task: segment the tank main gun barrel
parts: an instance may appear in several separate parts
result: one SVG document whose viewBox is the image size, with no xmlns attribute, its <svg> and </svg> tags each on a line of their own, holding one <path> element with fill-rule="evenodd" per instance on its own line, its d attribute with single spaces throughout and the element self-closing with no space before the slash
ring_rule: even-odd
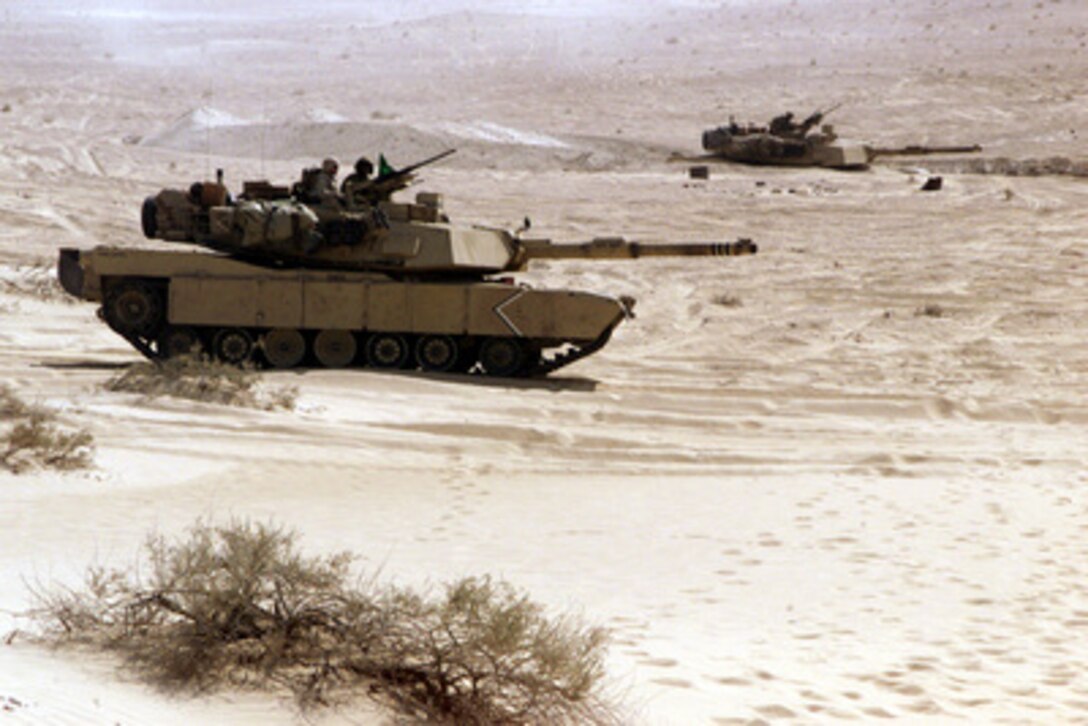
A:
<svg viewBox="0 0 1088 726">
<path fill-rule="evenodd" d="M 982 146 L 976 145 L 942 146 L 910 145 L 902 147 L 878 148 L 866 148 L 871 159 L 881 156 L 906 156 L 954 153 L 977 153 L 982 151 Z"/>
<path fill-rule="evenodd" d="M 644 257 L 710 256 L 737 256 L 755 254 L 759 247 L 749 239 L 739 239 L 733 242 L 647 243 L 628 241 L 621 237 L 594 238 L 588 242 L 572 244 L 559 244 L 543 239 L 520 241 L 525 260 L 540 259 L 632 259 Z"/>
</svg>

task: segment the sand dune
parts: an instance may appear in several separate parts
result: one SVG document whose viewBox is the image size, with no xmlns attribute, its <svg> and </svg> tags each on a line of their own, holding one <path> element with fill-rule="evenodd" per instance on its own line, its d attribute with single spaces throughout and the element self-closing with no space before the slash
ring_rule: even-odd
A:
<svg viewBox="0 0 1088 726">
<path fill-rule="evenodd" d="M 201 108 L 187 113 L 166 128 L 138 141 L 143 146 L 200 154 L 308 163 L 332 155 L 349 164 L 362 154 L 376 160 L 380 154 L 403 167 L 449 149 L 456 149 L 458 155 L 446 162 L 460 168 L 606 170 L 643 167 L 660 163 L 669 152 L 659 145 L 601 138 L 569 136 L 556 137 L 530 130 L 518 129 L 488 121 L 460 122 L 427 122 L 323 120 L 302 122 L 252 123 L 218 110 Z"/>
</svg>

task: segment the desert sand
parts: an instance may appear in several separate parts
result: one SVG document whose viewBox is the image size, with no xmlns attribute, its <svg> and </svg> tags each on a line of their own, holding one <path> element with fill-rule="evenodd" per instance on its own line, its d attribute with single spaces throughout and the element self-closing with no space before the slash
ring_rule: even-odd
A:
<svg viewBox="0 0 1088 726">
<path fill-rule="evenodd" d="M 1088 7 L 1076 0 L 823 1 L 626 4 L 325 2 L 319 7 L 145 1 L 88 9 L 81 3 L 4 3 L 0 33 L 0 380 L 95 435 L 96 466 L 87 472 L 0 473 L 0 633 L 27 628 L 28 582 L 78 582 L 86 565 L 132 562 L 147 532 L 179 533 L 197 517 L 270 519 L 298 529 L 308 552 L 357 551 L 362 567 L 402 584 L 428 586 L 475 573 L 502 576 L 556 610 L 574 610 L 614 631 L 608 672 L 631 724 L 871 721 L 1088 723 L 1088 179 L 1072 175 L 1024 176 L 956 173 L 957 165 L 927 158 L 850 173 L 713 165 L 709 181 L 691 181 L 669 153 L 697 153 L 703 128 L 844 103 L 830 120 L 843 136 L 877 144 L 981 143 L 984 158 L 1084 160 L 1088 123 Z M 265 373 L 269 385 L 298 387 L 297 410 L 269 412 L 105 392 L 101 383 L 140 356 L 96 319 L 94 305 L 44 293 L 58 247 L 155 246 L 138 232 L 142 198 L 225 170 L 228 184 L 259 177 L 285 182 L 330 153 L 347 166 L 359 153 L 405 164 L 450 146 L 459 154 L 424 173 L 419 188 L 442 192 L 454 220 L 513 227 L 529 214 L 536 232 L 562 242 L 616 234 L 647 241 L 755 239 L 761 254 L 741 259 L 539 264 L 520 278 L 530 283 L 636 296 L 637 313 L 602 351 L 544 380 L 508 381 L 352 370 Z M 294 723 L 301 718 L 283 694 L 223 693 L 191 698 L 161 694 L 101 656 L 45 650 L 19 637 L 0 647 L 0 723 Z M 384 717 L 364 704 L 309 717 L 319 723 L 380 723 Z M 930 165 L 943 171 L 943 191 L 919 192 Z"/>
</svg>

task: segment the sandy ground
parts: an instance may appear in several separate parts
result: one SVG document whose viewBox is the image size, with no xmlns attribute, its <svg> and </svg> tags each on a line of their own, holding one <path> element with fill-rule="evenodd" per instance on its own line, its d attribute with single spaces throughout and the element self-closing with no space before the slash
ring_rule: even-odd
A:
<svg viewBox="0 0 1088 726">
<path fill-rule="evenodd" d="M 714 167 L 709 181 L 692 183 L 667 152 L 695 153 L 703 127 L 847 102 L 834 119 L 843 134 L 880 144 L 980 142 L 989 156 L 1085 159 L 1088 10 L 1077 2 L 869 2 L 668 6 L 604 16 L 540 3 L 517 15 L 506 4 L 433 16 L 421 3 L 390 19 L 375 6 L 332 3 L 308 16 L 169 7 L 146 2 L 109 13 L 5 4 L 0 43 L 0 378 L 96 436 L 96 468 L 84 473 L 0 474 L 0 632 L 26 627 L 27 582 L 76 581 L 87 563 L 128 563 L 148 531 L 178 532 L 198 517 L 272 519 L 297 528 L 311 552 L 351 549 L 394 582 L 424 586 L 471 574 L 500 574 L 556 610 L 577 610 L 614 631 L 608 670 L 631 723 L 670 724 L 902 719 L 909 722 L 1088 723 L 1088 494 L 1088 217 L 1085 178 L 947 175 L 941 193 L 918 192 L 926 173 L 879 166 L 866 173 Z M 450 145 L 459 155 L 426 173 L 424 188 L 442 191 L 454 220 L 514 226 L 528 213 L 537 232 L 567 242 L 609 233 L 647 240 L 756 239 L 762 251 L 750 259 L 541 264 L 523 277 L 531 283 L 637 296 L 637 314 L 603 351 L 543 381 L 515 382 L 359 371 L 267 373 L 267 383 L 299 388 L 297 411 L 262 412 L 104 392 L 99 384 L 138 356 L 96 319 L 92 306 L 34 293 L 60 246 L 143 245 L 136 217 L 142 197 L 226 169 L 228 182 L 261 176 L 285 181 L 324 155 L 385 154 L 403 164 Z M 0 648 L 0 723 L 292 723 L 300 716 L 277 694 L 230 693 L 186 700 L 157 693 L 97 656 L 44 651 L 19 640 Z M 376 723 L 381 717 L 364 706 L 314 716 L 319 723 Z"/>
</svg>

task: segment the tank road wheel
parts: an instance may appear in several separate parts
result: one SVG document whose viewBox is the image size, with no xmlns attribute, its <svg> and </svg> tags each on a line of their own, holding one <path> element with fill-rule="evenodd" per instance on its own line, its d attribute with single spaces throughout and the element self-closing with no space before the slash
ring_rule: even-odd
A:
<svg viewBox="0 0 1088 726">
<path fill-rule="evenodd" d="M 497 337 L 487 339 L 483 344 L 480 351 L 480 361 L 485 373 L 492 376 L 505 377 L 513 376 L 520 370 L 525 359 L 524 349 L 518 339 Z"/>
<path fill-rule="evenodd" d="M 151 285 L 141 282 L 126 282 L 112 288 L 106 298 L 104 305 L 104 315 L 111 327 L 123 334 L 148 336 L 154 334 L 162 322 L 163 312 L 162 300 L 158 291 Z"/>
<path fill-rule="evenodd" d="M 460 351 L 454 339 L 445 335 L 428 335 L 420 338 L 415 347 L 415 357 L 418 364 L 425 371 L 441 372 L 453 370 L 458 361 Z"/>
<path fill-rule="evenodd" d="M 286 369 L 296 367 L 303 359 L 306 352 L 306 342 L 299 330 L 278 328 L 267 332 L 263 337 L 261 343 L 265 359 L 274 368 Z"/>
<path fill-rule="evenodd" d="M 320 364 L 328 368 L 340 368 L 349 365 L 355 358 L 357 351 L 357 346 L 355 338 L 351 332 L 344 330 L 323 330 L 315 338 L 313 347 L 315 356 Z"/>
<path fill-rule="evenodd" d="M 202 349 L 202 343 L 196 331 L 192 328 L 168 326 L 159 337 L 158 346 L 158 353 L 165 358 L 175 358 L 187 355 L 199 355 Z"/>
<path fill-rule="evenodd" d="M 217 332 L 214 337 L 212 346 L 215 357 L 226 363 L 240 365 L 248 361 L 252 354 L 254 347 L 252 337 L 244 330 L 237 328 L 226 328 Z"/>
<path fill-rule="evenodd" d="M 389 369 L 396 368 L 402 368 L 407 362 L 409 355 L 409 349 L 405 338 L 401 335 L 390 333 L 379 333 L 372 336 L 367 343 L 365 353 L 367 364 L 372 367 Z"/>
</svg>

